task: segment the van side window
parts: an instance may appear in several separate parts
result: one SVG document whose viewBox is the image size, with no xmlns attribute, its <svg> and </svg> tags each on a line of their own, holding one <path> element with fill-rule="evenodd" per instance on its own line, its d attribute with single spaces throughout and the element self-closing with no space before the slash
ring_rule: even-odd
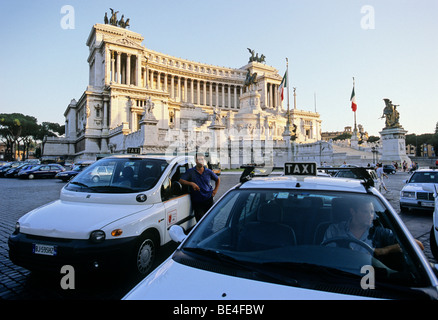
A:
<svg viewBox="0 0 438 320">
<path fill-rule="evenodd" d="M 162 201 L 164 201 L 189 193 L 189 187 L 184 185 L 180 185 L 182 189 L 179 189 L 177 185 L 181 175 L 185 173 L 188 169 L 188 164 L 187 163 L 183 164 L 178 164 L 176 168 L 172 172 L 169 179 L 165 179 L 162 186 L 161 191 L 161 195 Z"/>
</svg>

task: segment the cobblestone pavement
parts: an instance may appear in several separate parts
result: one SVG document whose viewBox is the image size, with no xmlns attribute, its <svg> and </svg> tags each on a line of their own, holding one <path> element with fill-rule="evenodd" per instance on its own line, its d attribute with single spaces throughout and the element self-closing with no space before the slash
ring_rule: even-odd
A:
<svg viewBox="0 0 438 320">
<path fill-rule="evenodd" d="M 57 180 L 25 180 L 0 178 L 0 274 L 0 298 L 6 299 L 15 296 L 21 292 L 26 283 L 30 272 L 24 268 L 18 267 L 9 260 L 8 251 L 8 238 L 13 231 L 16 222 L 18 218 L 33 209 L 39 206 L 52 201 L 59 197 L 60 190 L 64 184 Z M 43 188 L 44 192 L 40 192 Z"/>
<path fill-rule="evenodd" d="M 119 299 L 136 283 L 127 281 L 120 275 L 114 274 L 97 277 L 92 276 L 82 277 L 72 295 L 60 289 L 60 276 L 34 274 L 23 268 L 16 266 L 8 258 L 8 237 L 13 231 L 17 219 L 31 210 L 59 198 L 59 193 L 65 183 L 54 179 L 42 180 L 24 180 L 0 178 L 0 299 L 12 300 L 31 299 L 62 299 L 70 297 L 74 299 Z M 425 254 L 431 263 L 437 263 L 430 252 L 429 233 L 432 223 L 432 213 L 411 212 L 400 215 L 414 237 L 425 244 Z M 404 181 L 410 176 L 406 173 L 399 172 L 385 181 L 390 192 L 384 195 L 398 212 L 399 208 L 398 197 Z M 221 186 L 218 193 L 218 197 L 238 182 L 239 174 L 221 175 Z M 163 249 L 161 260 L 165 259 L 176 248 L 175 244 Z"/>
</svg>

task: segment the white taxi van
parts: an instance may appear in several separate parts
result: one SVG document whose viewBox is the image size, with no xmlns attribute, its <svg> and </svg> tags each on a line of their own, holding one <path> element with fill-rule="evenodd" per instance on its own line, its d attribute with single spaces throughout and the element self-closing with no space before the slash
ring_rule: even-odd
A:
<svg viewBox="0 0 438 320">
<path fill-rule="evenodd" d="M 179 226 L 172 226 L 170 232 L 173 239 L 182 243 L 172 255 L 124 296 L 125 300 L 155 299 L 176 300 L 229 300 L 358 299 L 438 299 L 436 272 L 422 252 L 421 244 L 417 243 L 389 203 L 370 183 L 373 179 L 363 180 L 317 176 L 316 163 L 287 163 L 284 176 L 255 177 L 248 179 L 256 170 L 250 169 L 242 174 L 241 183 L 224 194 L 187 236 Z"/>
<path fill-rule="evenodd" d="M 177 224 L 188 230 L 196 223 L 192 211 L 188 190 L 178 182 L 180 175 L 195 165 L 192 157 L 176 156 L 121 155 L 104 158 L 89 166 L 62 188 L 60 199 L 38 208 L 22 216 L 16 224 L 15 230 L 9 239 L 9 254 L 12 262 L 31 270 L 59 270 L 64 265 L 69 265 L 86 270 L 98 270 L 128 265 L 139 275 L 145 275 L 150 271 L 158 248 L 171 240 L 168 231 L 171 226 Z"/>
</svg>

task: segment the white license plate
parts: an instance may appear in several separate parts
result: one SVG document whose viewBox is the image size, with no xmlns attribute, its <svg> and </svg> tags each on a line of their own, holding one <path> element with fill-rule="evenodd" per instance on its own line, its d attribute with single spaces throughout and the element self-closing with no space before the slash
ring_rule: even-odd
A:
<svg viewBox="0 0 438 320">
<path fill-rule="evenodd" d="M 434 203 L 432 202 L 433 203 L 426 202 L 422 202 L 421 205 L 425 207 L 434 207 Z"/>
<path fill-rule="evenodd" d="M 53 245 L 47 245 L 37 244 L 33 244 L 33 253 L 36 254 L 47 255 L 51 256 L 55 256 L 57 253 L 57 247 Z"/>
</svg>

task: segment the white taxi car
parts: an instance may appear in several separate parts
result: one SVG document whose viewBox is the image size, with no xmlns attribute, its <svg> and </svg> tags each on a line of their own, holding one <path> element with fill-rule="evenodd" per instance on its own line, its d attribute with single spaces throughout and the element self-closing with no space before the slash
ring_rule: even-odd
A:
<svg viewBox="0 0 438 320">
<path fill-rule="evenodd" d="M 405 211 L 408 209 L 413 209 L 433 211 L 435 206 L 434 197 L 435 188 L 438 187 L 438 168 L 423 168 L 415 171 L 410 178 L 406 180 L 406 184 L 400 192 L 400 207 L 401 211 Z"/>
<path fill-rule="evenodd" d="M 144 275 L 149 272 L 153 264 L 157 249 L 171 240 L 167 229 L 176 224 L 189 230 L 195 223 L 188 192 L 178 181 L 181 174 L 195 165 L 192 157 L 176 156 L 121 155 L 104 158 L 91 165 L 69 182 L 61 191 L 60 199 L 29 212 L 18 220 L 15 230 L 9 239 L 9 253 L 11 261 L 28 269 L 59 270 L 64 265 L 69 265 L 86 270 L 98 270 L 129 265 L 138 275 Z"/>
<path fill-rule="evenodd" d="M 352 299 L 406 299 L 415 298 L 438 299 L 438 281 L 432 267 L 425 257 L 420 247 L 386 199 L 368 183 L 355 179 L 343 179 L 317 176 L 316 164 L 286 164 L 285 173 L 306 174 L 245 178 L 246 172 L 242 183 L 231 189 L 219 200 L 193 229 L 187 237 L 177 225 L 170 229 L 172 239 L 181 242 L 175 253 L 125 295 L 124 300 L 155 299 L 180 300 L 214 300 L 229 299 L 233 300 Z"/>
</svg>

